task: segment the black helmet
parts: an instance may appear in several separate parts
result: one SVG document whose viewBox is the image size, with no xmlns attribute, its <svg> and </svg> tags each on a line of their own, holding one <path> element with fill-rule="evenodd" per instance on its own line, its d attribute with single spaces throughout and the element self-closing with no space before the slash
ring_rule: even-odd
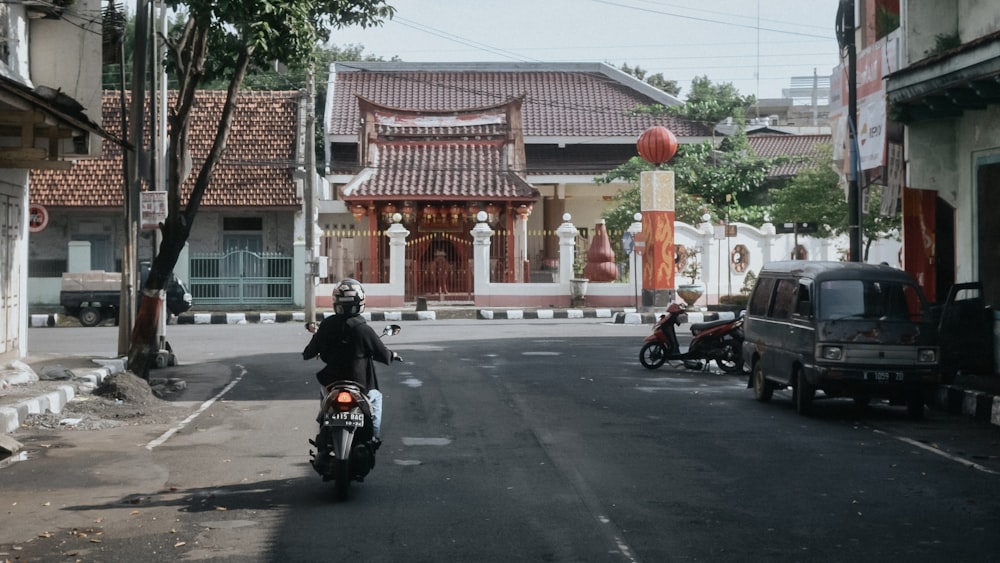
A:
<svg viewBox="0 0 1000 563">
<path fill-rule="evenodd" d="M 335 313 L 339 315 L 354 316 L 363 313 L 365 308 L 365 294 L 360 282 L 354 279 L 347 278 L 337 283 L 336 287 L 333 293 L 333 304 Z"/>
</svg>

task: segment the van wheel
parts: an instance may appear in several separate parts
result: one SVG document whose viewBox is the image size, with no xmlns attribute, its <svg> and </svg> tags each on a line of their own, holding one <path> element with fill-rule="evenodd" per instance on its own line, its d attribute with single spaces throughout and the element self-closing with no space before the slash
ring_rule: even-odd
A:
<svg viewBox="0 0 1000 563">
<path fill-rule="evenodd" d="M 87 327 L 93 327 L 98 325 L 101 320 L 101 315 L 99 310 L 93 307 L 85 307 L 80 310 L 79 319 L 82 326 Z"/>
<path fill-rule="evenodd" d="M 793 390 L 793 394 L 796 410 L 801 416 L 809 416 L 816 389 L 807 382 L 802 371 L 798 370 L 794 376 L 795 384 Z"/>
<path fill-rule="evenodd" d="M 753 387 L 756 400 L 760 402 L 768 402 L 772 399 L 774 390 L 774 384 L 770 381 L 766 379 L 761 363 L 757 361 L 753 368 Z"/>
</svg>

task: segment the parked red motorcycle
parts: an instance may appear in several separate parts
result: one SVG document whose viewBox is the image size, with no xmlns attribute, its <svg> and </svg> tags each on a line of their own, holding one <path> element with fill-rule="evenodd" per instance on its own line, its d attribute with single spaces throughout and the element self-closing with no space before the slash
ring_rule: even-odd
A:
<svg viewBox="0 0 1000 563">
<path fill-rule="evenodd" d="M 705 370 L 713 360 L 723 372 L 736 373 L 743 370 L 742 347 L 744 339 L 742 314 L 733 319 L 698 323 L 691 325 L 693 339 L 687 351 L 681 353 L 675 327 L 681 324 L 681 316 L 685 311 L 684 305 L 675 303 L 668 306 L 666 313 L 660 316 L 650 335 L 645 338 L 639 356 L 641 364 L 648 369 L 656 369 L 668 362 L 676 362 L 686 368 L 694 370 Z"/>
</svg>

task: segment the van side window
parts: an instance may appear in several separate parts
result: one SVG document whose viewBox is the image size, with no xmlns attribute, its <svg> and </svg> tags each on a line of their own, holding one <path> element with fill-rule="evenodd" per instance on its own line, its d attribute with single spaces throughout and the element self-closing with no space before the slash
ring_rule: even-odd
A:
<svg viewBox="0 0 1000 563">
<path fill-rule="evenodd" d="M 766 316 L 774 285 L 775 279 L 767 277 L 760 277 L 757 281 L 748 306 L 748 314 L 756 316 Z"/>
<path fill-rule="evenodd" d="M 810 284 L 800 282 L 799 284 L 796 304 L 795 315 L 803 317 L 812 317 L 812 302 L 810 296 Z"/>
<path fill-rule="evenodd" d="M 798 284 L 797 280 L 789 279 L 780 279 L 778 283 L 770 317 L 781 319 L 785 319 L 790 318 L 795 309 Z"/>
</svg>

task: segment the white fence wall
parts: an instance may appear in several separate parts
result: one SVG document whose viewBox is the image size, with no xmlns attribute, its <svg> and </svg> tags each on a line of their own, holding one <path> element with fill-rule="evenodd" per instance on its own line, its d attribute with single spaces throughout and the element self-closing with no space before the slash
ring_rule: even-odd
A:
<svg viewBox="0 0 1000 563">
<path fill-rule="evenodd" d="M 675 223 L 675 244 L 700 249 L 698 257 L 701 267 L 695 282 L 704 286 L 705 294 L 695 305 L 704 306 L 718 304 L 720 296 L 741 293 L 748 272 L 758 273 L 765 262 L 790 259 L 797 239 L 794 234 L 777 234 L 772 224 L 765 224 L 760 228 L 740 223 L 736 224 L 736 236 L 717 240 L 712 226 L 706 223 L 698 226 Z M 498 283 L 476 279 L 474 297 L 477 306 L 492 307 L 563 307 L 571 304 L 570 291 L 573 259 L 571 255 L 568 260 L 560 258 L 560 268 L 569 270 L 560 273 L 558 283 Z M 585 304 L 589 306 L 608 306 L 631 307 L 638 305 L 642 289 L 640 280 L 627 280 L 605 283 L 589 282 Z M 819 239 L 799 234 L 797 241 L 810 260 L 843 260 L 849 245 L 848 238 Z M 401 285 L 385 284 L 368 284 L 365 289 L 373 306 L 399 306 L 403 299 Z M 868 261 L 874 263 L 885 262 L 899 268 L 900 241 L 884 240 L 873 244 Z M 318 306 L 328 305 L 332 284 L 322 284 L 317 288 Z M 746 267 L 740 271 L 733 259 L 733 251 L 739 246 L 745 248 Z M 641 271 L 641 257 L 616 257 L 616 261 L 633 260 L 637 271 Z M 674 285 L 686 284 L 691 281 L 678 272 Z M 392 261 L 391 268 L 404 268 L 401 257 L 398 262 Z M 574 252 L 571 246 L 561 246 L 561 251 Z"/>
</svg>

